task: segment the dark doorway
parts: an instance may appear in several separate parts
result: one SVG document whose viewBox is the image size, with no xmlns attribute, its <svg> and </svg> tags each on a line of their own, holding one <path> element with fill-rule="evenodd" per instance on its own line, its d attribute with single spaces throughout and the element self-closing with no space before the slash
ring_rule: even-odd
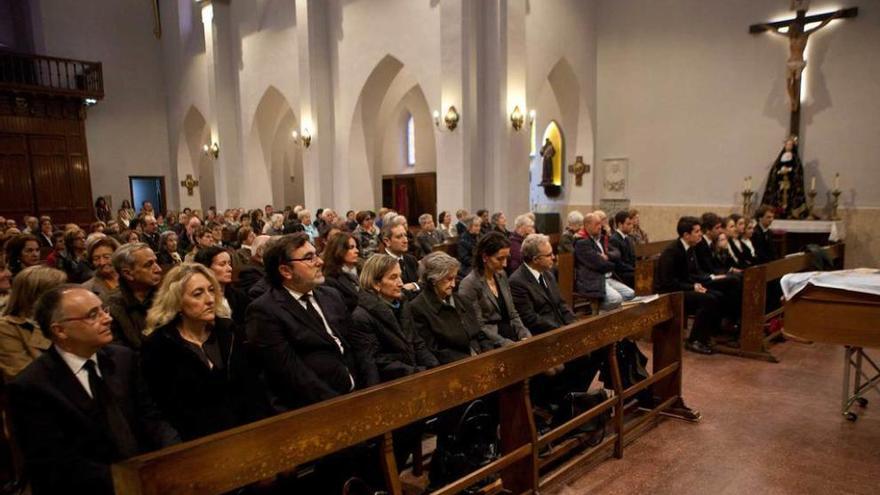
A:
<svg viewBox="0 0 880 495">
<path fill-rule="evenodd" d="M 166 212 L 165 195 L 165 185 L 163 176 L 129 176 L 132 207 L 139 212 L 144 201 L 148 201 L 152 203 L 154 211 L 164 214 Z"/>
<path fill-rule="evenodd" d="M 418 216 L 427 212 L 436 218 L 436 173 L 422 173 L 420 174 L 409 174 L 389 176 L 383 176 L 382 183 L 383 198 L 382 205 L 393 209 L 407 218 L 410 225 L 418 225 Z"/>
</svg>

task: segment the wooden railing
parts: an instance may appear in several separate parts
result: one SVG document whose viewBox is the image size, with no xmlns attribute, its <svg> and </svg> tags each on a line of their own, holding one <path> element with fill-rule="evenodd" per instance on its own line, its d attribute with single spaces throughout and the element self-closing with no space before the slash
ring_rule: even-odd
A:
<svg viewBox="0 0 880 495">
<path fill-rule="evenodd" d="M 740 323 L 740 348 L 732 348 L 725 346 L 716 346 L 720 352 L 773 362 L 779 361 L 769 350 L 770 343 L 778 337 L 781 330 L 765 336 L 764 326 L 767 321 L 784 313 L 784 305 L 768 313 L 765 313 L 767 298 L 767 283 L 778 282 L 784 275 L 811 269 L 814 256 L 808 253 L 799 253 L 764 264 L 750 267 L 743 271 L 742 289 L 743 293 Z M 845 245 L 841 242 L 821 248 L 831 260 L 842 267 L 845 254 Z"/>
<path fill-rule="evenodd" d="M 501 485 L 514 493 L 531 493 L 559 481 L 559 476 L 582 461 L 600 455 L 622 457 L 625 444 L 659 418 L 660 414 L 688 413 L 681 399 L 683 297 L 674 293 L 654 301 L 579 322 L 499 349 L 351 394 L 115 464 L 112 468 L 116 493 L 131 495 L 220 494 L 273 476 L 338 451 L 372 439 L 381 438 L 384 471 L 390 492 L 399 495 L 401 488 L 391 446 L 391 431 L 495 392 L 499 402 L 501 457 L 478 471 L 444 487 L 434 494 L 452 494 L 493 473 L 500 473 Z M 528 390 L 528 379 L 553 367 L 606 347 L 611 363 L 615 395 L 541 437 L 536 433 Z M 603 412 L 614 408 L 611 432 L 602 443 L 559 466 L 550 466 L 539 455 L 540 448 Z M 616 341 L 653 329 L 653 376 L 626 389 L 622 387 L 616 360 Z M 640 415 L 624 416 L 624 403 L 649 386 L 658 405 Z"/>
<path fill-rule="evenodd" d="M 104 97 L 102 66 L 101 62 L 90 62 L 31 54 L 25 54 L 6 51 L 0 51 L 0 90 L 31 93 L 52 94 L 85 98 L 100 99 Z"/>
</svg>

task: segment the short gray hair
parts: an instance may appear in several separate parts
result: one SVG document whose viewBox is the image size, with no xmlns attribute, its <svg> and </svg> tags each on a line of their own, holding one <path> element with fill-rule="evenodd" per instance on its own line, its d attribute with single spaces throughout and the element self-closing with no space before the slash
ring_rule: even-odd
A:
<svg viewBox="0 0 880 495">
<path fill-rule="evenodd" d="M 424 226 L 428 221 L 433 219 L 432 215 L 428 213 L 423 213 L 425 214 L 420 215 L 418 219 L 420 226 Z"/>
<path fill-rule="evenodd" d="M 297 213 L 297 218 L 301 221 L 306 217 L 312 218 L 311 217 L 311 211 L 307 209 L 303 208 Z"/>
<path fill-rule="evenodd" d="M 582 227 L 584 222 L 584 216 L 581 212 L 577 210 L 572 210 L 567 216 L 567 223 L 569 227 Z"/>
<path fill-rule="evenodd" d="M 470 215 L 472 216 L 465 217 L 462 221 L 464 225 L 468 228 L 470 228 L 476 221 L 479 225 L 482 221 L 482 218 L 476 215 Z"/>
<path fill-rule="evenodd" d="M 112 259 L 112 264 L 117 273 L 122 274 L 123 269 L 129 269 L 135 264 L 135 253 L 142 250 L 147 249 L 152 250 L 148 244 L 141 242 L 122 244 L 114 253 Z"/>
<path fill-rule="evenodd" d="M 534 221 L 529 214 L 523 214 L 516 217 L 515 222 L 515 229 L 525 226 L 534 226 Z"/>
<path fill-rule="evenodd" d="M 523 241 L 521 248 L 522 259 L 527 262 L 531 261 L 540 254 L 540 246 L 544 243 L 550 243 L 549 236 L 535 233 L 536 234 L 529 234 Z"/>
<path fill-rule="evenodd" d="M 438 250 L 427 255 L 419 262 L 419 274 L 420 282 L 424 285 L 429 285 L 433 287 L 436 283 L 446 277 L 454 271 L 458 270 L 461 266 L 459 261 L 446 253 Z"/>
</svg>

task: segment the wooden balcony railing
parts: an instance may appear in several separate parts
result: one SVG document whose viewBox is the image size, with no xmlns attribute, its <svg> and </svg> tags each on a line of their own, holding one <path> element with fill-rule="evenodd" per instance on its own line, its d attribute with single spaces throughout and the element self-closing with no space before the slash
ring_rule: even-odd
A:
<svg viewBox="0 0 880 495">
<path fill-rule="evenodd" d="M 85 98 L 102 99 L 104 95 L 102 68 L 102 63 L 59 58 L 40 55 L 18 53 L 0 50 L 0 90 L 29 93 L 50 94 Z"/>
</svg>

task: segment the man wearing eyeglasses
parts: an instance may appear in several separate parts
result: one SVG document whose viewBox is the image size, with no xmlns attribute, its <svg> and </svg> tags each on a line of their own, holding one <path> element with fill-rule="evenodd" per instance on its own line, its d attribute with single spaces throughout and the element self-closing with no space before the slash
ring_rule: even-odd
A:
<svg viewBox="0 0 880 495">
<path fill-rule="evenodd" d="M 73 285 L 62 285 L 47 292 L 36 303 L 35 318 L 53 346 L 20 374 L 9 385 L 11 413 L 16 439 L 23 451 L 26 469 L 34 494 L 69 493 L 113 494 L 111 464 L 148 451 L 180 442 L 177 432 L 161 419 L 141 377 L 135 353 L 128 348 L 111 344 L 113 337 L 110 327 L 112 318 L 97 296 L 87 289 Z"/>
<path fill-rule="evenodd" d="M 322 260 L 317 254 L 306 233 L 300 232 L 279 237 L 273 240 L 263 256 L 267 279 L 272 287 L 249 305 L 246 320 L 248 337 L 265 371 L 269 386 L 283 408 L 293 409 L 348 393 L 355 389 L 358 371 L 364 363 L 346 341 L 350 319 L 341 295 L 333 288 L 323 286 Z"/>
</svg>

